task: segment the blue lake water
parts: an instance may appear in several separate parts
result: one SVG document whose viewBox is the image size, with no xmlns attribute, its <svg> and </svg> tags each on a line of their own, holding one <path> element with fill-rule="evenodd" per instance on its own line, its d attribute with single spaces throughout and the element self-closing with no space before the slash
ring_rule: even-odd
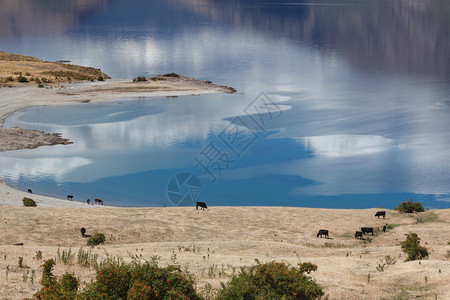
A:
<svg viewBox="0 0 450 300">
<path fill-rule="evenodd" d="M 205 201 L 210 205 L 272 205 L 346 208 L 386 207 L 391 208 L 411 197 L 430 208 L 441 208 L 450 206 L 450 28 L 450 4 L 446 1 L 252 1 L 202 1 L 174 0 L 161 2 L 149 1 L 47 1 L 37 6 L 34 1 L 21 0 L 19 5 L 12 0 L 0 4 L 0 50 L 34 56 L 51 61 L 66 59 L 73 63 L 100 68 L 115 79 L 174 72 L 236 87 L 238 94 L 190 96 L 171 98 L 114 99 L 110 102 L 31 108 L 13 114 L 4 124 L 61 133 L 75 143 L 70 145 L 0 153 L 0 178 L 21 189 L 32 188 L 35 192 L 61 197 L 71 193 L 79 201 L 101 197 L 106 204 L 124 206 L 192 205 L 193 200 Z"/>
</svg>

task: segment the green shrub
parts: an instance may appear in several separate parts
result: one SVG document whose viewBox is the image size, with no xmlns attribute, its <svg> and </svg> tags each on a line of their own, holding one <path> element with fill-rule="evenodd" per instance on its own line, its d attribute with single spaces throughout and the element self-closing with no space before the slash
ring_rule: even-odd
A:
<svg viewBox="0 0 450 300">
<path fill-rule="evenodd" d="M 89 246 L 93 246 L 97 245 L 102 244 L 104 243 L 106 238 L 104 234 L 100 233 L 96 233 L 93 236 L 89 237 L 88 241 L 87 239 L 87 245 Z"/>
<path fill-rule="evenodd" d="M 104 81 L 104 78 L 102 76 L 98 76 L 97 80 L 100 81 Z"/>
<path fill-rule="evenodd" d="M 52 273 L 53 267 L 55 265 L 55 261 L 52 259 L 44 262 L 43 268 L 43 273 L 41 283 L 43 287 L 34 295 L 35 299 L 40 299 L 44 300 L 51 299 L 75 299 L 77 292 L 79 283 L 72 273 L 65 273 L 58 282 L 57 279 Z"/>
<path fill-rule="evenodd" d="M 394 208 L 394 210 L 396 210 L 400 212 L 405 213 L 421 212 L 425 211 L 425 210 L 421 204 L 420 202 L 414 202 L 414 204 L 411 200 L 411 198 L 408 198 L 410 199 L 406 202 L 402 202 L 401 204 Z"/>
<path fill-rule="evenodd" d="M 173 73 L 168 73 L 163 75 L 163 77 L 170 77 L 179 78 L 180 76 L 179 74 L 172 72 Z"/>
<path fill-rule="evenodd" d="M 158 299 L 152 289 L 151 286 L 140 282 L 135 282 L 128 291 L 127 296 L 127 300 L 132 300 L 137 299 L 135 300 L 147 299 L 149 300 Z"/>
<path fill-rule="evenodd" d="M 420 259 L 418 260 L 424 259 L 428 257 L 428 251 L 425 247 L 421 246 L 420 245 L 420 239 L 416 233 L 411 233 L 407 234 L 404 234 L 407 236 L 406 240 L 402 242 L 401 247 L 404 252 L 408 255 L 406 261 L 410 261 Z"/>
<path fill-rule="evenodd" d="M 97 271 L 96 280 L 89 284 L 80 296 L 84 299 L 172 299 L 201 300 L 194 288 L 194 281 L 190 275 L 182 271 L 179 266 L 170 266 L 163 268 L 158 266 L 156 260 L 150 262 L 140 263 L 134 261 L 128 264 L 118 261 L 107 260 Z"/>
<path fill-rule="evenodd" d="M 25 77 L 21 75 L 17 77 L 17 81 L 23 83 L 29 82 L 27 81 L 29 80 Z"/>
<path fill-rule="evenodd" d="M 63 291 L 75 293 L 77 292 L 79 284 L 78 279 L 73 275 L 75 274 L 66 273 L 60 278 L 59 282 Z"/>
<path fill-rule="evenodd" d="M 257 261 L 257 265 L 253 266 L 247 271 L 243 269 L 239 275 L 233 276 L 230 282 L 226 284 L 222 284 L 222 288 L 218 296 L 217 300 L 225 300 L 244 299 L 248 300 L 257 299 L 320 299 L 324 294 L 321 287 L 309 277 L 303 274 L 317 270 L 317 266 L 310 263 L 299 264 L 299 268 L 287 266 L 285 263 L 273 262 L 262 264 Z"/>
<path fill-rule="evenodd" d="M 35 201 L 34 200 L 30 198 L 24 197 L 22 201 L 23 201 L 23 205 L 29 207 L 36 207 L 37 205 Z"/>
<path fill-rule="evenodd" d="M 138 77 L 133 79 L 133 82 L 143 82 L 147 81 L 147 78 L 144 76 L 138 76 Z"/>
</svg>

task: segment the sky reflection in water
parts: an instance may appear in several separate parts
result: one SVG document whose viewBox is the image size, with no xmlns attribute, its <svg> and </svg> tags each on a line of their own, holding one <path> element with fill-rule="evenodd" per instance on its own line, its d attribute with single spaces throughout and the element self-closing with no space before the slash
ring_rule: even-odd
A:
<svg viewBox="0 0 450 300">
<path fill-rule="evenodd" d="M 403 1 L 381 5 L 379 1 L 354 1 L 345 7 L 309 5 L 302 1 L 292 4 L 249 1 L 244 4 L 225 4 L 220 1 L 195 2 L 178 0 L 159 4 L 137 1 L 92 2 L 83 5 L 75 1 L 70 5 L 31 9 L 33 1 L 23 1 L 22 10 L 15 10 L 14 2 L 6 1 L 2 13 L 8 13 L 23 21 L 16 27 L 4 19 L 0 39 L 3 50 L 40 57 L 49 60 L 69 59 L 74 63 L 98 67 L 114 77 L 124 78 L 170 72 L 176 72 L 236 87 L 243 94 L 150 99 L 123 99 L 100 104 L 82 104 L 69 107 L 37 107 L 18 112 L 8 119 L 6 126 L 14 125 L 61 133 L 76 143 L 69 146 L 48 147 L 0 154 L 0 177 L 21 188 L 32 186 L 34 190 L 62 197 L 69 193 L 76 195 L 77 200 L 98 197 L 120 206 L 159 206 L 170 203 L 166 194 L 167 184 L 172 176 L 182 172 L 194 173 L 203 181 L 203 200 L 213 205 L 281 205 L 327 207 L 392 207 L 411 196 L 431 207 L 448 207 L 450 170 L 449 147 L 450 103 L 448 42 L 449 36 L 442 8 L 447 5 L 443 0 L 417 6 Z M 239 156 L 229 152 L 232 163 L 213 183 L 194 159 L 211 141 L 229 151 L 219 138 L 222 131 L 234 121 L 238 116 L 254 131 L 257 139 Z M 281 115 L 268 121 L 261 129 L 245 113 L 245 109 L 262 90 L 283 110 Z M 414 25 L 407 22 L 411 16 L 415 17 Z"/>
</svg>

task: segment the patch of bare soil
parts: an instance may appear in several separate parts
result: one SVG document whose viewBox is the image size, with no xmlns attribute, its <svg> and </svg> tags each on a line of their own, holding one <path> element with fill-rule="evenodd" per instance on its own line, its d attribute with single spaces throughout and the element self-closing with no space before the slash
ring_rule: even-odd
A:
<svg viewBox="0 0 450 300">
<path fill-rule="evenodd" d="M 23 149 L 33 149 L 42 146 L 49 146 L 61 144 L 64 145 L 71 144 L 72 142 L 65 138 L 61 137 L 61 133 L 46 133 L 42 131 L 26 129 L 24 129 L 17 127 L 10 128 L 0 128 L 0 151 L 16 150 Z"/>
</svg>

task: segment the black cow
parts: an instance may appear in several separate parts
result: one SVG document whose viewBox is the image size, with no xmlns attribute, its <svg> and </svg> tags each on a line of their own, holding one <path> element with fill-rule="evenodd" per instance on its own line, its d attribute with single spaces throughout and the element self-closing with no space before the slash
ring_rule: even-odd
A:
<svg viewBox="0 0 450 300">
<path fill-rule="evenodd" d="M 374 231 L 373 227 L 360 227 L 361 230 L 364 235 L 367 234 L 372 233 L 372 235 L 374 235 Z"/>
<path fill-rule="evenodd" d="M 28 189 L 28 193 L 32 194 L 33 193 L 31 189 Z"/>
<path fill-rule="evenodd" d="M 329 237 L 329 234 L 328 230 L 320 229 L 318 233 L 317 234 L 317 239 L 320 235 L 321 239 L 323 235 L 324 236 L 327 238 Z"/>
<path fill-rule="evenodd" d="M 205 202 L 196 202 L 196 208 L 198 211 L 199 206 L 202 210 L 207 209 L 208 209 L 208 208 Z"/>
<path fill-rule="evenodd" d="M 85 237 L 86 231 L 87 230 L 83 227 L 80 229 L 82 237 Z"/>
<path fill-rule="evenodd" d="M 73 195 L 67 195 L 67 199 L 72 200 L 73 199 Z"/>
<path fill-rule="evenodd" d="M 91 200 L 89 199 L 87 199 L 87 204 L 90 205 L 91 204 Z"/>
<path fill-rule="evenodd" d="M 379 218 L 380 216 L 384 218 L 385 218 L 386 214 L 386 212 L 384 211 L 378 211 L 374 216 L 374 217 L 378 217 Z"/>
<path fill-rule="evenodd" d="M 355 234 L 355 238 L 362 239 L 363 237 L 363 232 L 361 231 L 356 231 Z"/>
</svg>

